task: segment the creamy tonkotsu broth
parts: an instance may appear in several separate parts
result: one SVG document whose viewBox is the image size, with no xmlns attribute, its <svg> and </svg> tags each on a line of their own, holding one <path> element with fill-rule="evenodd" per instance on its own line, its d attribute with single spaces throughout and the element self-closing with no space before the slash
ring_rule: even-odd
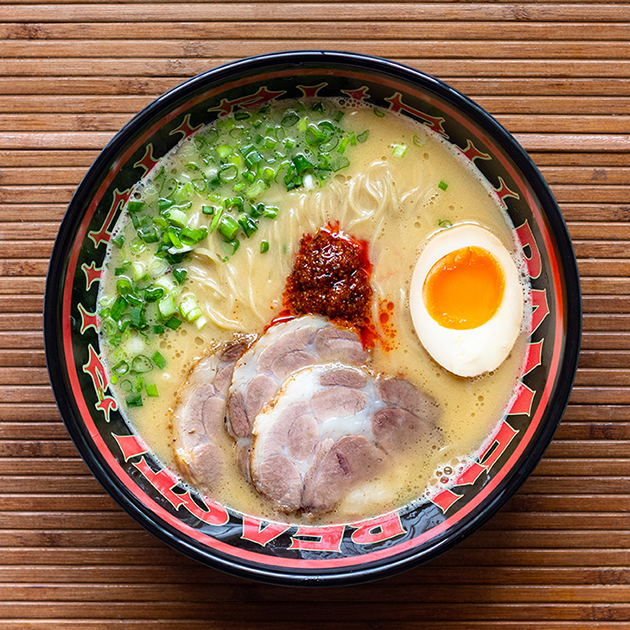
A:
<svg viewBox="0 0 630 630">
<path fill-rule="evenodd" d="M 122 412 L 163 463 L 177 469 L 173 451 L 172 412 L 191 369 L 209 353 L 235 338 L 250 344 L 283 310 L 283 291 L 302 237 L 330 224 L 354 238 L 366 241 L 372 266 L 372 317 L 379 339 L 368 351 L 371 372 L 405 377 L 437 402 L 441 410 L 439 425 L 443 438 L 440 444 L 420 443 L 406 450 L 394 466 L 376 480 L 349 493 L 332 512 L 317 515 L 283 514 L 252 487 L 234 464 L 212 498 L 243 513 L 296 522 L 336 522 L 371 516 L 404 505 L 448 484 L 467 461 L 478 454 L 503 415 L 523 363 L 531 308 L 526 308 L 520 334 L 509 356 L 495 371 L 473 378 L 459 378 L 436 363 L 422 346 L 414 328 L 409 305 L 409 291 L 414 267 L 430 235 L 461 223 L 479 224 L 497 237 L 522 269 L 512 226 L 487 181 L 453 146 L 411 119 L 379 109 L 341 101 L 318 100 L 273 105 L 268 111 L 237 113 L 213 123 L 182 142 L 138 184 L 116 229 L 100 291 L 101 345 Z M 286 165 L 297 150 L 314 164 L 312 153 L 299 144 L 300 128 L 323 128 L 334 164 L 321 181 L 316 170 L 308 167 L 285 186 Z M 253 206 L 257 228 L 248 238 L 239 224 L 237 237 L 228 244 L 217 228 L 205 235 L 229 198 L 245 197 L 244 212 Z M 190 247 L 169 243 L 172 252 L 184 251 L 174 265 L 154 255 L 169 228 L 169 219 L 144 225 L 149 243 L 137 236 L 144 216 L 163 217 L 175 207 L 175 227 L 191 229 Z M 277 152 L 276 162 L 268 164 L 267 181 L 255 161 L 249 164 L 237 147 L 246 147 L 254 161 Z M 230 175 L 248 168 L 260 176 L 242 187 Z M 235 444 L 226 431 L 219 445 L 228 458 L 233 458 Z M 173 303 L 161 317 L 156 304 L 172 294 Z M 126 301 L 121 334 L 118 322 L 121 288 Z M 241 207 L 224 209 L 238 221 Z M 233 163 L 224 182 L 217 174 Z M 526 306 L 529 291 L 521 273 Z M 323 120 L 338 129 L 329 134 Z M 243 137 L 259 131 L 250 143 Z M 160 240 L 152 242 L 152 228 Z M 268 179 L 281 167 L 275 181 Z"/>
</svg>

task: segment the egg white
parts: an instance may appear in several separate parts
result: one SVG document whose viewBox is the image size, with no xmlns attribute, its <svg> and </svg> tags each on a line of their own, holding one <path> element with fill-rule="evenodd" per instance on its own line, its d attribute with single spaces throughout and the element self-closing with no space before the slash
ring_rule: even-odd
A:
<svg viewBox="0 0 630 630">
<path fill-rule="evenodd" d="M 508 356 L 521 330 L 524 308 L 524 294 L 518 270 L 509 252 L 497 237 L 484 228 L 473 224 L 461 224 L 436 232 L 428 241 L 421 253 L 413 273 L 410 291 L 410 310 L 415 329 L 422 344 L 435 361 L 454 374 L 464 377 L 472 377 L 496 369 Z M 436 262 L 449 253 L 469 246 L 475 246 L 485 249 L 495 257 L 502 268 L 505 280 L 504 294 L 498 310 L 489 321 L 478 327 L 465 330 L 450 329 L 442 326 L 431 317 L 426 308 L 423 296 L 424 283 L 428 273 Z"/>
</svg>

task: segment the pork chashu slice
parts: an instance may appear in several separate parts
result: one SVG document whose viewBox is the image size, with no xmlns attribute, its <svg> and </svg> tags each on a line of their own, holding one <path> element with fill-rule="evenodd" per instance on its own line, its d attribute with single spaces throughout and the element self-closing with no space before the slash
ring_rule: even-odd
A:
<svg viewBox="0 0 630 630">
<path fill-rule="evenodd" d="M 331 511 L 342 498 L 359 485 L 377 478 L 388 466 L 392 466 L 410 444 L 422 441 L 436 443 L 441 442 L 441 433 L 436 427 L 440 409 L 433 400 L 407 380 L 380 375 L 374 378 L 366 369 L 337 363 L 305 367 L 286 380 L 275 399 L 258 414 L 254 422 L 250 466 L 252 480 L 258 491 L 272 501 L 283 511 L 290 513 L 301 509 L 315 513 Z"/>
<path fill-rule="evenodd" d="M 223 481 L 227 466 L 234 465 L 225 459 L 233 454 L 226 455 L 220 445 L 226 439 L 225 424 L 225 415 L 228 390 L 230 385 L 235 364 L 247 347 L 245 342 L 230 342 L 223 345 L 200 361 L 191 371 L 186 382 L 178 393 L 178 401 L 173 414 L 173 432 L 175 457 L 181 471 L 188 481 L 198 488 L 210 493 Z"/>
<path fill-rule="evenodd" d="M 228 396 L 226 423 L 229 433 L 237 442 L 238 456 L 243 474 L 249 478 L 248 464 L 253 422 L 259 412 L 275 397 L 284 381 L 294 373 L 308 366 L 336 361 L 355 366 L 365 365 L 368 357 L 356 332 L 334 324 L 324 317 L 309 315 L 274 325 L 253 344 L 236 363 Z"/>
</svg>

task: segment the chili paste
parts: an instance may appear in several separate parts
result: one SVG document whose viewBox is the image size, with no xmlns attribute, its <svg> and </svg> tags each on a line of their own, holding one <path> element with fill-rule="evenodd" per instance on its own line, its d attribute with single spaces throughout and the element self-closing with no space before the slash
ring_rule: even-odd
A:
<svg viewBox="0 0 630 630">
<path fill-rule="evenodd" d="M 320 314 L 330 318 L 343 321 L 359 328 L 365 327 L 370 321 L 372 290 L 370 283 L 371 267 L 367 253 L 367 244 L 352 237 L 330 225 L 320 229 L 313 235 L 307 234 L 302 238 L 293 269 L 287 280 L 285 292 L 285 306 L 294 314 Z"/>
</svg>

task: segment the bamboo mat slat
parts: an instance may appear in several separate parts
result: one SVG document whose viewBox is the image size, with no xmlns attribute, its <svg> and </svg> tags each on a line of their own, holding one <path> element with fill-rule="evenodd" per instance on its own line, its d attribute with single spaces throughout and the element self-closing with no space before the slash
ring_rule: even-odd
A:
<svg viewBox="0 0 630 630">
<path fill-rule="evenodd" d="M 0 5 L 0 627 L 7 630 L 109 630 L 113 628 L 184 630 L 236 628 L 285 629 L 418 628 L 508 630 L 531 628 L 585 630 L 630 628 L 630 2 L 539 0 L 524 3 L 442 0 L 423 3 L 414 0 L 302 2 L 287 0 L 217 2 L 16 0 Z M 114 133 L 154 98 L 192 75 L 239 57 L 273 51 L 312 48 L 347 50 L 390 57 L 443 79 L 490 111 L 528 150 L 557 196 L 575 247 L 582 284 L 584 316 L 583 350 L 573 393 L 562 424 L 540 465 L 503 510 L 462 544 L 424 566 L 380 582 L 343 589 L 288 589 L 252 583 L 203 567 L 167 548 L 130 519 L 101 488 L 80 458 L 59 417 L 45 371 L 41 315 L 48 260 L 65 208 L 86 170 Z"/>
</svg>

